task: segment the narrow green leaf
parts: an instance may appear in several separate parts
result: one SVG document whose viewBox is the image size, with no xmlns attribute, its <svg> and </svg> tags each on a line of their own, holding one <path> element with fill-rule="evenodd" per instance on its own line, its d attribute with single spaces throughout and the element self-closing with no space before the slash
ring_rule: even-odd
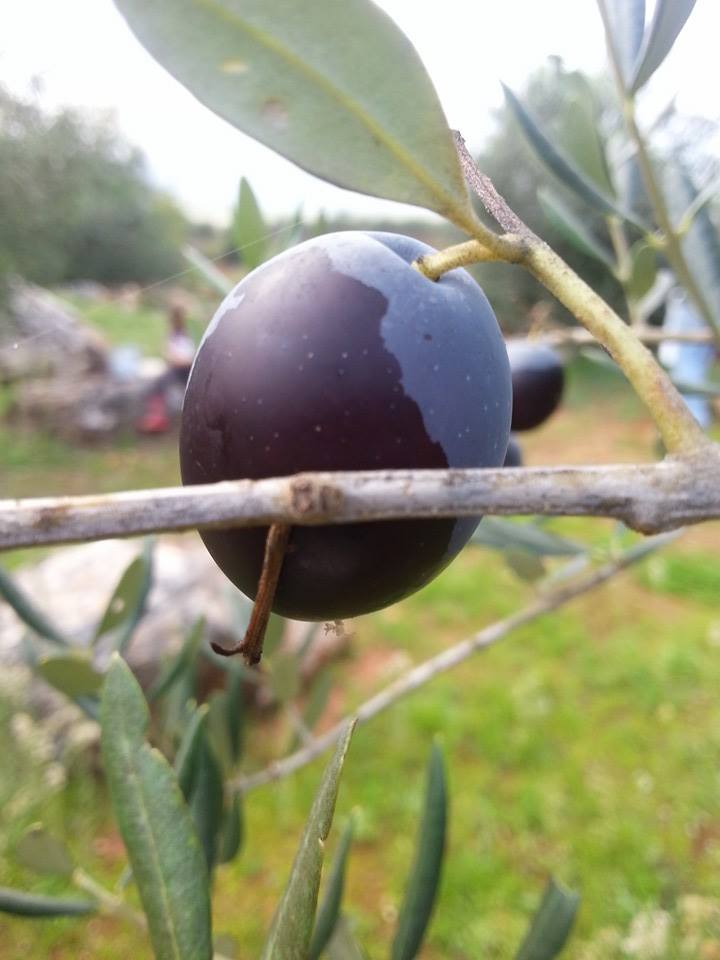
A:
<svg viewBox="0 0 720 960">
<path fill-rule="evenodd" d="M 657 275 L 657 255 L 655 250 L 641 240 L 636 242 L 631 251 L 632 271 L 627 287 L 628 294 L 634 300 L 639 300 L 646 295 L 653 286 Z"/>
<path fill-rule="evenodd" d="M 604 194 L 587 178 L 581 172 L 571 160 L 560 152 L 544 134 L 516 96 L 509 88 L 503 85 L 506 102 L 531 145 L 539 158 L 564 186 L 573 191 L 579 198 L 604 215 L 618 215 L 645 232 L 646 227 L 637 222 L 633 214 L 620 208 L 612 199 Z"/>
<path fill-rule="evenodd" d="M 319 909 L 308 954 L 309 960 L 318 960 L 325 949 L 333 934 L 340 914 L 348 856 L 353 837 L 353 822 L 351 817 L 343 832 L 328 879 L 326 891 Z"/>
<path fill-rule="evenodd" d="M 244 838 L 244 819 L 241 794 L 235 793 L 224 810 L 219 841 L 219 849 L 217 859 L 219 863 L 227 863 L 233 860 L 241 848 Z"/>
<path fill-rule="evenodd" d="M 212 870 L 217 857 L 220 832 L 223 828 L 224 793 L 222 768 L 209 737 L 209 708 L 206 703 L 194 711 L 186 729 L 175 760 L 175 768 L 179 785 L 188 804 L 206 859 L 208 870 Z"/>
<path fill-rule="evenodd" d="M 720 193 L 720 173 L 709 179 L 699 192 L 697 192 L 688 208 L 684 212 L 677 225 L 677 229 L 687 231 L 690 227 L 695 217 L 710 201 L 715 199 Z"/>
<path fill-rule="evenodd" d="M 700 289 L 712 315 L 716 329 L 720 329 L 720 237 L 707 208 L 702 208 L 696 214 L 687 232 L 681 241 L 682 247 L 688 266 Z M 664 172 L 664 192 L 672 219 L 677 221 L 698 195 L 689 173 L 679 162 L 675 161 L 667 164 Z"/>
<path fill-rule="evenodd" d="M 242 755 L 244 743 L 245 703 L 244 677 L 242 672 L 232 669 L 228 677 L 226 692 L 226 719 L 231 751 L 231 757 L 233 764 L 237 765 Z"/>
<path fill-rule="evenodd" d="M 622 207 L 635 213 L 648 206 L 645 188 L 641 172 L 634 155 L 625 159 L 614 168 L 613 175 L 617 187 L 617 191 Z"/>
<path fill-rule="evenodd" d="M 630 87 L 631 93 L 636 93 L 647 81 L 662 63 L 670 51 L 694 7 L 696 0 L 657 0 L 652 20 L 644 38 L 643 44 L 638 56 Z"/>
<path fill-rule="evenodd" d="M 121 653 L 125 650 L 135 628 L 143 616 L 147 599 L 152 583 L 152 539 L 147 539 L 142 553 L 130 563 L 123 573 L 108 603 L 95 632 L 93 644 L 109 634 L 115 633 L 112 647 Z"/>
<path fill-rule="evenodd" d="M 538 190 L 538 199 L 548 220 L 555 229 L 564 236 L 566 240 L 582 252 L 604 264 L 609 270 L 614 271 L 615 263 L 611 252 L 598 241 L 582 220 L 559 196 L 549 189 L 543 187 Z"/>
<path fill-rule="evenodd" d="M 131 29 L 157 60 L 207 106 L 241 130 L 320 178 L 360 192 L 422 206 L 466 223 L 472 211 L 452 138 L 434 87 L 414 48 L 393 21 L 370 0 L 345 0 L 340 4 L 321 0 L 286 0 L 281 4 L 255 0 L 115 0 Z"/>
<path fill-rule="evenodd" d="M 234 239 L 243 263 L 248 270 L 253 270 L 263 262 L 266 257 L 268 238 L 268 230 L 254 193 L 247 179 L 243 177 L 240 183 L 239 195 L 234 217 L 233 228 Z"/>
<path fill-rule="evenodd" d="M 86 697 L 91 697 L 98 693 L 102 685 L 103 675 L 94 668 L 88 656 L 80 652 L 50 657 L 41 658 L 36 665 L 36 672 L 41 678 L 71 699 Z"/>
<path fill-rule="evenodd" d="M 546 568 L 542 558 L 536 554 L 528 552 L 522 549 L 511 548 L 504 551 L 503 555 L 506 563 L 516 576 L 526 582 L 532 583 L 544 576 L 546 572 Z"/>
<path fill-rule="evenodd" d="M 286 889 L 276 911 L 260 960 L 307 960 L 308 950 L 312 934 L 323 858 L 324 843 L 327 838 L 332 822 L 342 769 L 354 727 L 354 720 L 347 727 L 326 770 L 312 806 L 300 844 L 294 860 Z"/>
<path fill-rule="evenodd" d="M 71 876 L 74 866 L 73 861 L 65 844 L 48 833 L 40 823 L 30 826 L 13 849 L 15 858 L 20 865 L 37 873 L 64 876 Z"/>
<path fill-rule="evenodd" d="M 552 960 L 559 955 L 569 937 L 579 905 L 579 896 L 573 892 L 565 890 L 550 879 L 539 907 L 531 921 L 530 926 L 517 954 L 515 960 Z"/>
<path fill-rule="evenodd" d="M 472 544 L 503 550 L 510 548 L 522 549 L 540 556 L 573 556 L 586 552 L 586 546 L 549 532 L 532 523 L 517 522 L 496 517 L 484 517 L 471 539 Z"/>
<path fill-rule="evenodd" d="M 96 912 L 98 906 L 94 901 L 32 894 L 6 887 L 0 887 L 0 912 L 21 916 L 43 918 L 86 915 Z"/>
<path fill-rule="evenodd" d="M 218 835 L 222 825 L 223 811 L 223 779 L 220 765 L 209 741 L 207 729 L 208 710 L 206 705 L 195 711 L 182 742 L 176 758 L 175 768 L 179 785 L 188 804 L 206 860 L 208 871 L 212 871 L 216 859 Z"/>
<path fill-rule="evenodd" d="M 232 758 L 232 750 L 227 719 L 228 712 L 227 691 L 223 690 L 213 690 L 206 702 L 208 707 L 207 734 L 210 743 L 223 771 L 223 777 L 228 776 L 234 768 L 234 762 Z"/>
<path fill-rule="evenodd" d="M 15 581 L 6 570 L 0 567 L 0 595 L 10 606 L 24 623 L 40 636 L 54 643 L 64 646 L 68 645 L 68 641 L 61 631 L 57 630 L 39 610 L 34 605 L 27 596 L 17 585 Z"/>
<path fill-rule="evenodd" d="M 144 740 L 150 715 L 139 685 L 122 659 L 115 654 L 108 671 L 102 697 L 101 715 L 103 759 L 113 808 L 128 854 L 135 881 L 148 922 L 149 933 L 157 960 L 210 960 L 212 949 L 208 876 L 200 844 L 174 774 L 164 757 Z"/>
<path fill-rule="evenodd" d="M 174 767 L 179 786 L 186 799 L 188 798 L 192 785 L 194 768 L 207 721 L 208 706 L 204 704 L 194 710 L 186 727 L 175 758 Z"/>
<path fill-rule="evenodd" d="M 447 791 L 443 755 L 438 745 L 433 743 L 428 768 L 424 812 L 417 839 L 415 860 L 410 875 L 400 912 L 391 954 L 392 960 L 412 960 L 418 953 L 431 916 L 439 884 L 445 847 L 447 812 Z"/>
<path fill-rule="evenodd" d="M 564 74 L 563 82 L 569 93 L 569 98 L 563 109 L 559 118 L 559 140 L 565 150 L 584 174 L 608 197 L 614 197 L 615 189 L 610 176 L 604 143 L 600 133 L 600 109 L 593 86 L 586 76 L 579 71 Z"/>
<path fill-rule="evenodd" d="M 300 690 L 300 665 L 296 653 L 291 651 L 277 653 L 269 662 L 270 664 L 268 680 L 270 688 L 274 696 L 280 703 L 284 703 L 296 697 Z"/>
<path fill-rule="evenodd" d="M 148 691 L 148 701 L 152 702 L 168 693 L 178 681 L 189 674 L 194 672 L 198 651 L 204 635 L 205 627 L 205 621 L 203 617 L 199 617 L 190 630 L 175 658 L 168 663 L 156 679 Z"/>
<path fill-rule="evenodd" d="M 643 40 L 645 25 L 645 0 L 604 0 L 611 26 L 611 34 L 608 38 L 614 52 L 614 57 L 619 66 L 625 88 L 629 87 Z"/>
</svg>

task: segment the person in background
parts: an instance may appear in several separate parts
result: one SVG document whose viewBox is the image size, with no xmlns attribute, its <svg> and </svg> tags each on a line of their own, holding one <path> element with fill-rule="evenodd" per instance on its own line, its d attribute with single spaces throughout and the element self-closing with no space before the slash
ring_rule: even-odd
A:
<svg viewBox="0 0 720 960">
<path fill-rule="evenodd" d="M 168 333 L 165 350 L 165 359 L 167 363 L 167 370 L 153 382 L 145 397 L 145 408 L 137 424 L 137 429 L 143 433 L 162 433 L 167 431 L 171 424 L 168 406 L 168 392 L 175 387 L 184 390 L 187 383 L 195 353 L 195 345 L 187 330 L 185 308 L 176 303 L 171 305 L 168 314 Z"/>
</svg>

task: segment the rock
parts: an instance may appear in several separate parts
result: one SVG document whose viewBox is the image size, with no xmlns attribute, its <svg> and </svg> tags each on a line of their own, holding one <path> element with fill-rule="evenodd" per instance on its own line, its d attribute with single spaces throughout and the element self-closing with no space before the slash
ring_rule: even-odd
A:
<svg viewBox="0 0 720 960">
<path fill-rule="evenodd" d="M 44 289 L 15 279 L 10 285 L 8 302 L 0 317 L 0 382 L 12 382 L 30 377 L 61 375 L 68 378 L 84 374 L 98 374 L 106 368 L 107 345 L 96 331 L 82 322 L 69 306 Z"/>
<path fill-rule="evenodd" d="M 232 620 L 238 616 L 238 599 L 247 616 L 250 602 L 244 599 L 209 560 L 206 552 L 196 534 L 157 538 L 153 554 L 153 584 L 148 600 L 146 613 L 137 628 L 126 655 L 131 666 L 145 688 L 153 681 L 162 661 L 178 648 L 194 623 L 201 616 L 205 619 L 207 647 L 212 640 L 228 647 L 237 639 Z M 108 540 L 59 549 L 35 565 L 22 568 L 14 576 L 15 581 L 52 623 L 82 647 L 90 644 L 95 628 L 122 573 L 140 551 L 138 541 Z M 303 681 L 308 682 L 322 666 L 347 648 L 351 636 L 345 630 L 324 630 L 319 627 L 303 658 L 301 669 Z M 0 663 L 7 665 L 23 663 L 22 640 L 28 629 L 5 603 L 0 608 Z M 307 637 L 308 624 L 287 621 L 283 642 L 285 649 L 297 649 Z M 208 676 L 204 678 L 203 687 L 209 690 L 220 685 L 225 675 L 208 660 Z M 261 701 L 264 707 L 269 701 L 264 691 Z"/>
</svg>

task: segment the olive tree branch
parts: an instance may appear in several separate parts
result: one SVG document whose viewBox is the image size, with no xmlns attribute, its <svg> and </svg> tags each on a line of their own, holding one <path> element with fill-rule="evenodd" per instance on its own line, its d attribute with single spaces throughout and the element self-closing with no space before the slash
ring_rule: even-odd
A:
<svg viewBox="0 0 720 960">
<path fill-rule="evenodd" d="M 481 469 L 413 470 L 306 473 L 287 477 L 230 481 L 198 486 L 125 492 L 102 495 L 0 501 L 0 549 L 56 544 L 167 531 L 222 529 L 273 524 L 316 525 L 394 519 L 495 515 L 597 516 L 618 519 L 639 532 L 655 533 L 720 517 L 720 447 L 711 443 L 706 451 L 685 457 L 669 457 L 656 464 Z"/>
<path fill-rule="evenodd" d="M 502 236 L 494 235 L 478 218 L 475 249 L 469 241 L 460 245 L 463 263 L 470 263 L 475 250 L 477 261 L 486 260 L 488 250 L 509 262 L 521 264 L 547 288 L 588 330 L 610 353 L 652 415 L 667 450 L 672 453 L 689 453 L 707 448 L 709 442 L 666 373 L 629 327 L 588 284 L 584 281 L 514 213 L 486 176 L 479 171 L 461 136 L 456 134 L 456 146 L 465 175 L 488 211 L 508 233 Z M 434 254 L 423 256 L 416 267 L 430 279 L 437 280 L 445 272 L 458 266 L 458 247 L 452 247 Z M 494 246 L 488 239 L 488 233 L 497 238 Z"/>
<path fill-rule="evenodd" d="M 437 676 L 459 665 L 473 655 L 485 650 L 519 628 L 564 605 L 573 599 L 596 588 L 671 539 L 674 534 L 665 534 L 645 542 L 564 587 L 541 596 L 523 610 L 488 626 L 466 639 L 407 671 L 353 711 L 352 715 L 359 725 L 368 721 Z M 286 777 L 309 763 L 335 744 L 347 727 L 347 716 L 323 733 L 313 738 L 298 750 L 256 772 L 239 776 L 229 786 L 242 794 L 263 785 Z"/>
</svg>

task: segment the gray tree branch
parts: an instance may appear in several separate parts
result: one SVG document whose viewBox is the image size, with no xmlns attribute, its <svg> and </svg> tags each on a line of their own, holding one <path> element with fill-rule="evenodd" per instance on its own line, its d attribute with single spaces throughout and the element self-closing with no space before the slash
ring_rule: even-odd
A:
<svg viewBox="0 0 720 960">
<path fill-rule="evenodd" d="M 125 492 L 103 495 L 0 501 L 0 549 L 49 545 L 160 532 L 266 525 L 275 522 L 305 525 L 427 517 L 501 515 L 592 516 L 614 518 L 643 533 L 656 533 L 720 517 L 720 446 L 711 444 L 708 450 L 694 456 L 668 458 L 657 464 L 477 470 L 471 469 L 307 473 L 283 478 L 229 481 L 211 485 Z"/>
</svg>

